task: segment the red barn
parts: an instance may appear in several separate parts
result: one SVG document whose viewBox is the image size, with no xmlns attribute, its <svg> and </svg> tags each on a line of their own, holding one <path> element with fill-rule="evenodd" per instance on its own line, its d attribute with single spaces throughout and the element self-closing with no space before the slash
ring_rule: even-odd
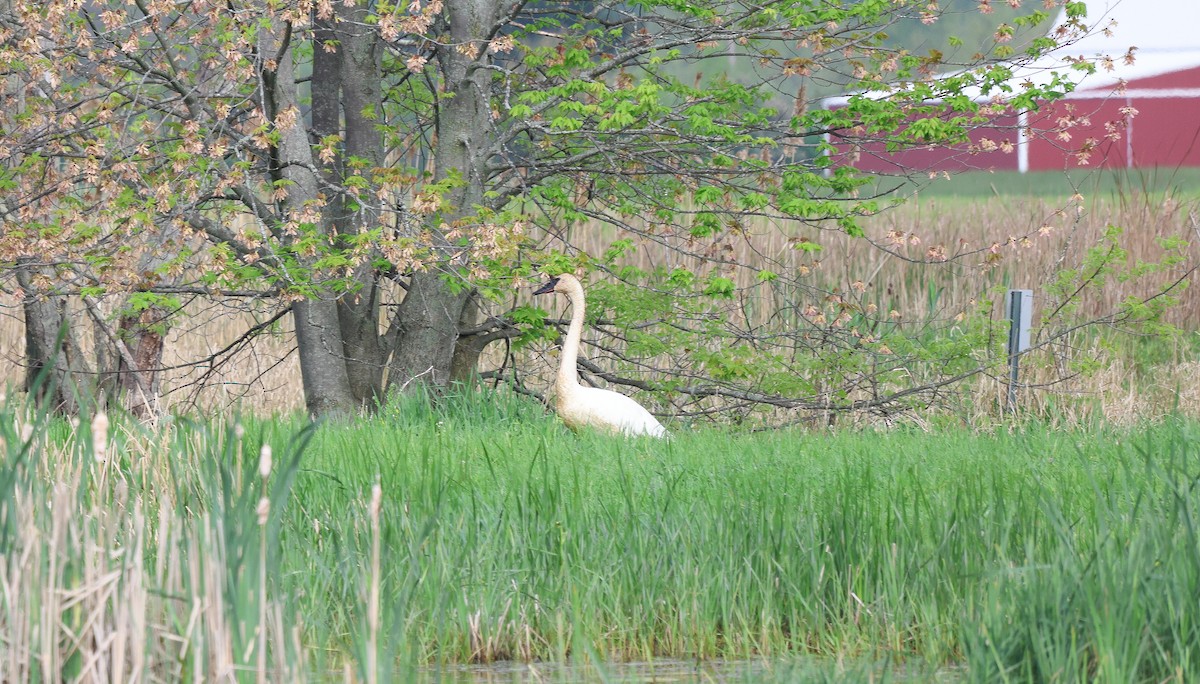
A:
<svg viewBox="0 0 1200 684">
<path fill-rule="evenodd" d="M 1095 74 L 1075 73 L 1076 91 L 1029 114 L 1002 113 L 992 118 L 992 124 L 972 131 L 970 144 L 905 149 L 889 155 L 880 144 L 838 145 L 845 155 L 854 155 L 859 169 L 884 173 L 981 169 L 1032 171 L 1059 170 L 1085 165 L 1112 168 L 1200 166 L 1200 28 L 1200 0 L 1092 0 L 1088 3 L 1090 35 L 1032 64 L 1014 70 L 1013 87 L 1018 93 L 1022 82 L 1046 83 L 1052 72 L 1069 73 L 1070 58 L 1083 57 L 1098 64 Z M 846 98 L 829 98 L 826 107 L 844 106 Z M 839 144 L 836 134 L 830 141 Z"/>
</svg>

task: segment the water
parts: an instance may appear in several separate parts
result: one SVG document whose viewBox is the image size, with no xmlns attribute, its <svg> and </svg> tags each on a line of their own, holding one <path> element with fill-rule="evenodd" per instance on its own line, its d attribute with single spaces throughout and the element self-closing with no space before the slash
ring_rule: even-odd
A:
<svg viewBox="0 0 1200 684">
<path fill-rule="evenodd" d="M 428 669 L 424 672 L 431 682 L 442 682 L 448 684 L 539 684 L 552 682 L 558 684 L 601 682 L 615 684 L 629 684 L 687 682 L 758 682 L 768 678 L 770 664 L 764 661 L 707 661 L 701 662 L 670 659 L 647 662 L 609 663 L 598 666 L 594 664 L 501 662 L 482 665 L 449 665 L 438 670 Z"/>
<path fill-rule="evenodd" d="M 868 662 L 849 663 L 820 659 L 719 661 L 700 661 L 665 659 L 649 662 L 607 663 L 602 664 L 501 662 L 477 665 L 452 665 L 421 670 L 419 681 L 442 684 L 658 684 L 692 682 L 708 684 L 818 682 L 954 682 L 962 680 L 964 672 L 956 668 L 944 668 L 937 671 L 908 664 L 892 665 Z"/>
</svg>

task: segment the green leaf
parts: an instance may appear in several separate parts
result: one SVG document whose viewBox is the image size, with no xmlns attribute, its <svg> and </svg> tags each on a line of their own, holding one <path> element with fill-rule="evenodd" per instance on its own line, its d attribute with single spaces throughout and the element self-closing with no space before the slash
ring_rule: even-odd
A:
<svg viewBox="0 0 1200 684">
<path fill-rule="evenodd" d="M 543 327 L 547 312 L 539 307 L 527 305 L 521 305 L 514 308 L 508 315 L 508 319 L 518 326 L 524 326 Z"/>
<path fill-rule="evenodd" d="M 732 298 L 737 290 L 733 280 L 722 276 L 711 276 L 707 282 L 703 294 L 718 298 Z"/>
<path fill-rule="evenodd" d="M 709 212 L 700 212 L 694 217 L 692 225 L 689 230 L 689 234 L 693 237 L 700 238 L 705 238 L 713 236 L 719 233 L 721 229 L 721 224 L 719 219 L 716 214 Z"/>
<path fill-rule="evenodd" d="M 691 287 L 696 278 L 695 274 L 686 269 L 677 267 L 672 270 L 667 278 L 667 282 L 672 286 L 679 289 L 687 289 Z"/>
</svg>

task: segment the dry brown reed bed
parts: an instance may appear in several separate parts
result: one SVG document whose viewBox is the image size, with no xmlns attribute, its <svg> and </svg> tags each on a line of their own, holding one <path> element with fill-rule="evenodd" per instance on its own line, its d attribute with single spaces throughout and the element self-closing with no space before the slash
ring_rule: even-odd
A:
<svg viewBox="0 0 1200 684">
<path fill-rule="evenodd" d="M 795 221 L 755 221 L 742 233 L 726 233 L 715 248 L 697 248 L 684 237 L 666 236 L 663 241 L 683 248 L 670 252 L 647 242 L 626 262 L 642 268 L 681 267 L 704 273 L 717 268 L 735 279 L 740 288 L 753 288 L 759 269 L 770 269 L 794 277 L 818 291 L 850 292 L 860 286 L 888 301 L 909 320 L 919 320 L 950 310 L 961 310 L 997 286 L 1033 289 L 1037 297 L 1062 269 L 1078 267 L 1085 252 L 1101 243 L 1107 226 L 1122 227 L 1121 246 L 1128 251 L 1127 264 L 1159 262 L 1166 254 L 1155 238 L 1179 236 L 1193 245 L 1186 252 L 1190 262 L 1141 284 L 1111 280 L 1098 292 L 1088 292 L 1083 312 L 1098 316 L 1115 311 L 1127 296 L 1147 295 L 1181 275 L 1199 254 L 1200 203 L 1157 193 L 1135 193 L 1118 197 L 1070 197 L 1054 198 L 1011 196 L 974 199 L 916 196 L 909 203 L 862 220 L 867 238 L 852 238 L 835 228 L 814 227 Z M 1183 299 L 1170 315 L 1170 322 L 1190 330 L 1200 329 L 1200 292 L 1180 292 Z M 601 253 L 617 235 L 610 229 L 582 227 L 575 232 L 581 249 L 594 254 Z M 795 248 L 800 239 L 819 244 L 822 250 L 810 253 Z M 704 255 L 717 255 L 728 262 L 723 266 L 705 260 Z M 936 304 L 930 302 L 930 287 L 940 290 Z"/>
<path fill-rule="evenodd" d="M 0 602 L 6 609 L 0 616 L 0 680 L 11 682 L 60 680 L 86 683 L 141 681 L 246 681 L 245 675 L 255 670 L 259 681 L 298 681 L 297 663 L 287 655 L 298 651 L 301 625 L 282 614 L 262 583 L 258 594 L 246 594 L 246 582 L 236 582 L 227 562 L 230 519 L 171 499 L 199 487 L 194 464 L 168 463 L 181 454 L 168 426 L 151 432 L 121 430 L 110 436 L 107 417 L 99 413 L 91 425 L 77 426 L 66 439 L 51 438 L 33 414 L 18 418 L 15 432 L 28 444 L 23 466 L 11 462 L 11 498 L 3 502 L 8 548 L 21 551 L 0 565 Z M 261 606 L 252 638 L 240 633 L 248 627 L 231 623 L 242 610 L 226 604 L 229 600 L 252 601 Z M 196 450 L 212 449 L 212 445 L 194 444 Z"/>
<path fill-rule="evenodd" d="M 1103 318 L 1117 312 L 1128 297 L 1147 298 L 1169 287 L 1180 302 L 1165 315 L 1165 322 L 1177 327 L 1185 336 L 1163 343 L 1171 350 L 1168 358 L 1150 368 L 1131 350 L 1139 332 L 1106 325 L 1033 352 L 1025 362 L 1023 382 L 1036 389 L 1023 392 L 1020 405 L 1025 413 L 1071 424 L 1129 424 L 1158 420 L 1173 412 L 1200 417 L 1200 392 L 1186 379 L 1193 378 L 1200 365 L 1191 355 L 1197 345 L 1188 341 L 1200 328 L 1200 291 L 1191 286 L 1191 269 L 1200 264 L 1200 202 L 1156 193 L 1131 193 L 1118 196 L 1072 199 L 1062 204 L 1043 199 L 1020 202 L 1014 197 L 967 204 L 954 199 L 920 201 L 887 217 L 889 230 L 930 234 L 932 241 L 946 243 L 958 235 L 978 245 L 998 245 L 1004 258 L 991 265 L 975 259 L 967 263 L 960 277 L 943 282 L 951 306 L 961 306 L 963 298 L 995 286 L 1032 289 L 1039 308 L 1033 324 L 1054 300 L 1046 291 L 1061 270 L 1081 267 L 1087 251 L 1100 245 L 1110 225 L 1123 229 L 1118 244 L 1127 251 L 1124 267 L 1158 263 L 1171 256 L 1183 256 L 1179 264 L 1139 279 L 1107 278 L 1101 287 L 1082 292 L 1073 321 Z M 1006 383 L 1004 378 L 984 377 L 974 386 L 975 406 L 1003 406 Z M 1189 246 L 1164 251 L 1158 240 L 1177 236 Z M 1086 359 L 1094 370 L 1076 374 L 1070 370 L 1073 362 Z M 1059 327 L 1068 327 L 1072 321 L 1059 321 Z M 1002 316 L 997 306 L 993 316 Z"/>
<path fill-rule="evenodd" d="M 238 300 L 194 300 L 186 306 L 182 322 L 171 329 L 164 346 L 161 406 L 165 411 L 196 409 L 226 411 L 241 409 L 262 415 L 285 414 L 303 410 L 304 401 L 290 315 L 283 317 L 276 325 L 247 344 L 238 343 L 248 328 L 269 318 L 278 308 L 278 302 L 255 303 Z M 0 294 L 0 363 L 0 394 L 4 387 L 20 388 L 24 378 L 23 356 L 25 347 L 24 329 L 19 306 L 11 297 Z M 82 311 L 76 311 L 72 319 L 80 335 L 83 348 L 88 352 L 94 348 L 93 327 Z"/>
<path fill-rule="evenodd" d="M 1180 200 L 1168 194 L 1135 192 L 1109 197 L 1037 198 L 1014 196 L 975 199 L 918 196 L 907 204 L 864 220 L 866 239 L 800 224 L 757 222 L 741 234 L 727 233 L 709 253 L 722 257 L 723 265 L 707 261 L 684 237 L 662 236 L 665 243 L 690 247 L 692 255 L 644 241 L 628 260 L 642 268 L 683 267 L 702 274 L 717 269 L 737 281 L 752 315 L 769 317 L 782 301 L 779 292 L 755 284 L 761 268 L 785 274 L 814 293 L 854 292 L 909 321 L 947 320 L 1009 287 L 1033 289 L 1040 314 L 1054 302 L 1046 288 L 1062 270 L 1079 267 L 1087 251 L 1101 244 L 1108 226 L 1122 227 L 1121 247 L 1127 250 L 1126 266 L 1159 262 L 1168 254 L 1158 245 L 1158 238 L 1177 236 L 1189 242 L 1183 264 L 1135 281 L 1110 277 L 1102 286 L 1082 293 L 1076 319 L 1099 318 L 1116 312 L 1127 297 L 1145 297 L 1182 278 L 1198 261 L 1200 214 L 1196 200 Z M 272 303 L 255 309 L 238 302 L 196 302 L 190 303 L 187 322 L 172 329 L 166 347 L 163 406 L 227 410 L 236 406 L 258 413 L 288 413 L 304 406 L 289 316 L 282 319 L 272 331 L 214 363 L 196 363 L 233 344 L 248 326 L 269 316 Z M 1105 370 L 1055 384 L 1053 393 L 1032 393 L 1030 408 L 1064 407 L 1062 398 L 1085 398 L 1070 410 L 1124 422 L 1152 417 L 1171 407 L 1200 415 L 1198 402 L 1157 379 L 1178 376 L 1190 360 L 1178 357 L 1175 367 L 1149 373 L 1111 349 L 1093 344 L 1082 350 L 1059 347 L 1030 364 L 1031 384 L 1050 380 L 1073 354 L 1100 355 Z M 0 383 L 18 387 L 22 377 L 23 330 L 15 302 L 7 300 L 0 321 Z M 1167 315 L 1166 321 L 1187 331 L 1200 330 L 1200 291 L 1181 286 L 1172 292 L 1181 300 Z M 575 242 L 591 253 L 601 253 L 617 235 L 610 229 L 579 225 L 573 230 Z M 518 361 L 531 365 L 530 386 L 541 387 L 554 358 L 530 352 Z M 980 399 L 1002 392 L 1001 382 L 985 379 L 973 389 Z M 795 248 L 798 238 L 821 244 L 820 252 L 806 252 Z M 487 368 L 502 362 L 498 349 L 483 360 Z M 992 317 L 1003 317 L 997 304 Z"/>
<path fill-rule="evenodd" d="M 207 302 L 198 300 L 190 306 L 196 312 L 187 318 L 187 324 L 173 328 L 165 346 L 164 366 L 169 369 L 163 381 L 166 404 L 227 409 L 238 407 L 260 414 L 283 414 L 304 410 L 304 402 L 291 315 L 285 316 L 266 332 L 244 346 L 238 342 L 247 329 L 270 318 L 280 308 L 277 302 L 254 304 L 241 301 Z M 197 364 L 197 360 L 210 358 L 214 361 Z M 233 353 L 217 355 L 233 346 Z"/>
<path fill-rule="evenodd" d="M 717 267 L 699 257 L 672 254 L 667 264 L 649 241 L 627 263 L 643 268 L 680 266 L 702 274 L 717 269 L 738 282 L 752 324 L 763 324 L 786 298 L 819 305 L 828 294 L 852 295 L 918 327 L 928 322 L 933 327 L 952 325 L 955 319 L 989 301 L 991 318 L 1003 329 L 1003 292 L 1011 287 L 1034 290 L 1036 342 L 1080 323 L 1114 316 L 1128 298 L 1148 298 L 1168 288 L 1179 301 L 1163 320 L 1189 334 L 1200 329 L 1200 292 L 1190 287 L 1191 269 L 1200 264 L 1200 202 L 1161 193 L 1128 192 L 1103 196 L 957 198 L 953 197 L 916 197 L 907 204 L 863 221 L 865 239 L 794 222 L 750 225 L 744 234 L 727 234 L 719 252 L 727 263 Z M 1106 323 L 1090 327 L 1028 354 L 1024 361 L 1022 410 L 1034 415 L 1076 421 L 1102 420 L 1124 424 L 1158 418 L 1172 410 L 1200 416 L 1200 401 L 1171 382 L 1190 367 L 1188 336 L 1172 342 L 1176 351 L 1166 366 L 1148 369 L 1133 356 L 1134 329 Z M 1078 292 L 1072 312 L 1044 322 L 1043 315 L 1056 310 L 1063 299 L 1050 288 L 1061 273 L 1075 269 L 1091 277 L 1084 265 L 1090 251 L 1107 251 L 1110 226 L 1122 229 L 1115 242 L 1126 254 L 1115 263 L 1115 273 Z M 997 408 L 1005 405 L 1006 378 L 983 374 L 967 383 L 967 398 L 957 411 L 972 425 L 990 424 L 999 416 Z M 795 278 L 795 285 L 780 298 L 781 285 L 764 286 L 755 282 L 759 270 L 765 268 Z M 588 251 L 599 254 L 615 236 L 611 230 L 578 230 Z M 1169 258 L 1180 258 L 1180 263 L 1136 278 L 1124 277 L 1139 265 L 1158 264 Z M 817 253 L 796 250 L 797 238 L 821 244 Z M 1165 250 L 1159 240 L 1179 237 L 1186 245 Z M 1080 374 L 1074 368 L 1081 359 L 1100 369 Z M 686 239 L 669 236 L 665 240 L 683 244 Z"/>
</svg>

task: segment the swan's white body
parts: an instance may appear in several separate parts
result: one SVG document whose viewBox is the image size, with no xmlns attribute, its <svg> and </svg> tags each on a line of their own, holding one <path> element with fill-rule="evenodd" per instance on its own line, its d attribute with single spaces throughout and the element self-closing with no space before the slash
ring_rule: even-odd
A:
<svg viewBox="0 0 1200 684">
<path fill-rule="evenodd" d="M 578 379 L 577 361 L 585 313 L 585 300 L 582 285 L 573 275 L 563 273 L 534 293 L 543 294 L 551 291 L 567 295 L 572 305 L 572 315 L 566 338 L 561 351 L 560 365 L 556 377 L 556 408 L 561 419 L 571 429 L 591 428 L 629 435 L 644 435 L 667 438 L 668 433 L 655 417 L 633 399 L 613 391 L 581 386 Z"/>
</svg>

